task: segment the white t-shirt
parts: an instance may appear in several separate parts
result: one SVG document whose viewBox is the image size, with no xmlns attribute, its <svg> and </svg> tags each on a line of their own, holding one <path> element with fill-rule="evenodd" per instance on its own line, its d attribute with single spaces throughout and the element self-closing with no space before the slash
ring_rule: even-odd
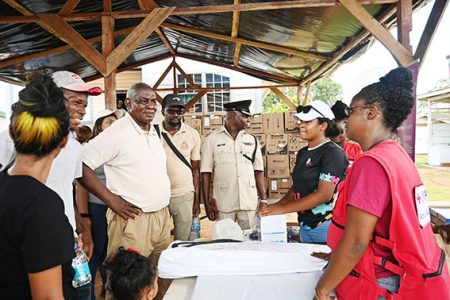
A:
<svg viewBox="0 0 450 300">
<path fill-rule="evenodd" d="M 75 232 L 76 226 L 73 199 L 73 188 L 72 184 L 75 179 L 82 176 L 82 146 L 71 136 L 68 141 L 67 145 L 63 148 L 58 156 L 53 161 L 48 177 L 46 185 L 58 194 L 63 201 L 65 209 L 65 213 Z M 13 142 L 9 134 L 8 129 L 0 134 L 0 163 L 2 164 L 1 171 L 15 158 L 15 151 Z"/>
<path fill-rule="evenodd" d="M 53 161 L 47 181 L 46 185 L 57 193 L 63 200 L 65 209 L 65 213 L 74 230 L 76 229 L 73 194 L 73 186 L 72 184 L 75 179 L 82 177 L 82 145 L 72 137 L 70 137 L 67 144 Z"/>
</svg>

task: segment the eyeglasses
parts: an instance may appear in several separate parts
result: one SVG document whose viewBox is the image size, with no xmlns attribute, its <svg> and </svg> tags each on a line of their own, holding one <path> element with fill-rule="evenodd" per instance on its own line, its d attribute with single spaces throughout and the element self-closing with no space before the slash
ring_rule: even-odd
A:
<svg viewBox="0 0 450 300">
<path fill-rule="evenodd" d="M 365 109 L 370 107 L 370 105 L 354 105 L 356 106 L 352 106 L 348 107 L 347 112 L 347 116 L 351 116 L 349 115 L 352 114 L 353 111 L 358 108 L 363 108 Z"/>
<path fill-rule="evenodd" d="M 150 102 L 152 105 L 156 105 L 157 103 L 156 99 L 140 98 L 132 100 L 136 103 L 136 104 L 144 106 L 148 105 Z"/>
<path fill-rule="evenodd" d="M 297 109 L 297 113 L 302 113 L 306 114 L 310 112 L 311 110 L 312 109 L 322 116 L 324 118 L 326 118 L 320 111 L 313 107 L 314 106 L 308 105 L 304 106 L 300 105 Z"/>
<path fill-rule="evenodd" d="M 185 112 L 185 110 L 183 109 L 169 108 L 167 108 L 165 109 L 166 113 L 167 113 L 171 115 L 175 115 L 175 114 L 179 115 L 183 115 Z"/>
</svg>

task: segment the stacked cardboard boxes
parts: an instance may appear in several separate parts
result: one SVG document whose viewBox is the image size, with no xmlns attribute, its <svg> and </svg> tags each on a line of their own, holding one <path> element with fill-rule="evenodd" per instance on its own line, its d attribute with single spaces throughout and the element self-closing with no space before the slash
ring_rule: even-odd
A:
<svg viewBox="0 0 450 300">
<path fill-rule="evenodd" d="M 287 112 L 283 113 L 259 114 L 253 115 L 250 126 L 246 131 L 256 136 L 261 146 L 264 162 L 267 192 L 269 198 L 278 199 L 284 196 L 292 186 L 291 176 L 290 175 L 295 165 L 296 157 L 298 150 L 307 145 L 306 141 L 302 140 L 299 134 L 296 126 L 296 122 L 292 119 L 292 112 Z M 203 138 L 210 132 L 222 126 L 224 122 L 224 113 L 217 113 L 215 114 L 186 114 L 184 118 L 186 124 L 190 125 L 200 133 Z"/>
</svg>

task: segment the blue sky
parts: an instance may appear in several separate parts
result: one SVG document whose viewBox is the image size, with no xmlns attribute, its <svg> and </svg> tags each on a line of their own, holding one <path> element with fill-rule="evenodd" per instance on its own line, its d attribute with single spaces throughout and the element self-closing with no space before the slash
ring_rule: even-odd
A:
<svg viewBox="0 0 450 300">
<path fill-rule="evenodd" d="M 376 81 L 391 69 L 397 67 L 397 64 L 390 53 L 377 41 L 370 49 L 355 61 L 342 65 L 332 74 L 332 78 L 343 86 L 344 94 L 344 101 L 349 103 L 351 99 L 360 89 L 368 84 Z M 449 67 L 445 56 L 450 55 L 450 5 L 448 5 L 437 31 L 433 39 L 419 74 L 417 89 L 418 94 L 425 93 L 433 87 L 439 79 L 449 78 Z M 410 36 L 414 52 L 419 41 L 434 2 L 433 1 L 413 14 L 413 29 Z M 397 31 L 396 27 L 391 31 L 396 37 Z"/>
</svg>

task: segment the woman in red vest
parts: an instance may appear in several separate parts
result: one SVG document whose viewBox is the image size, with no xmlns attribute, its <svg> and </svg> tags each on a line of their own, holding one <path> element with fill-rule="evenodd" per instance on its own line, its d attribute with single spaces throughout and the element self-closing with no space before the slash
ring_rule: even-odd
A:
<svg viewBox="0 0 450 300">
<path fill-rule="evenodd" d="M 349 138 L 359 143 L 364 151 L 355 161 L 345 181 L 340 187 L 327 242 L 332 250 L 331 258 L 325 272 L 316 287 L 315 299 L 330 299 L 330 294 L 334 289 L 339 300 L 371 299 L 450 299 L 450 279 L 445 260 L 445 253 L 437 246 L 431 227 L 425 189 L 413 161 L 403 149 L 393 138 L 395 131 L 411 112 L 415 101 L 412 91 L 414 85 L 411 72 L 404 68 L 398 68 L 391 71 L 378 82 L 365 87 L 355 96 L 351 102 L 347 128 Z"/>
</svg>

